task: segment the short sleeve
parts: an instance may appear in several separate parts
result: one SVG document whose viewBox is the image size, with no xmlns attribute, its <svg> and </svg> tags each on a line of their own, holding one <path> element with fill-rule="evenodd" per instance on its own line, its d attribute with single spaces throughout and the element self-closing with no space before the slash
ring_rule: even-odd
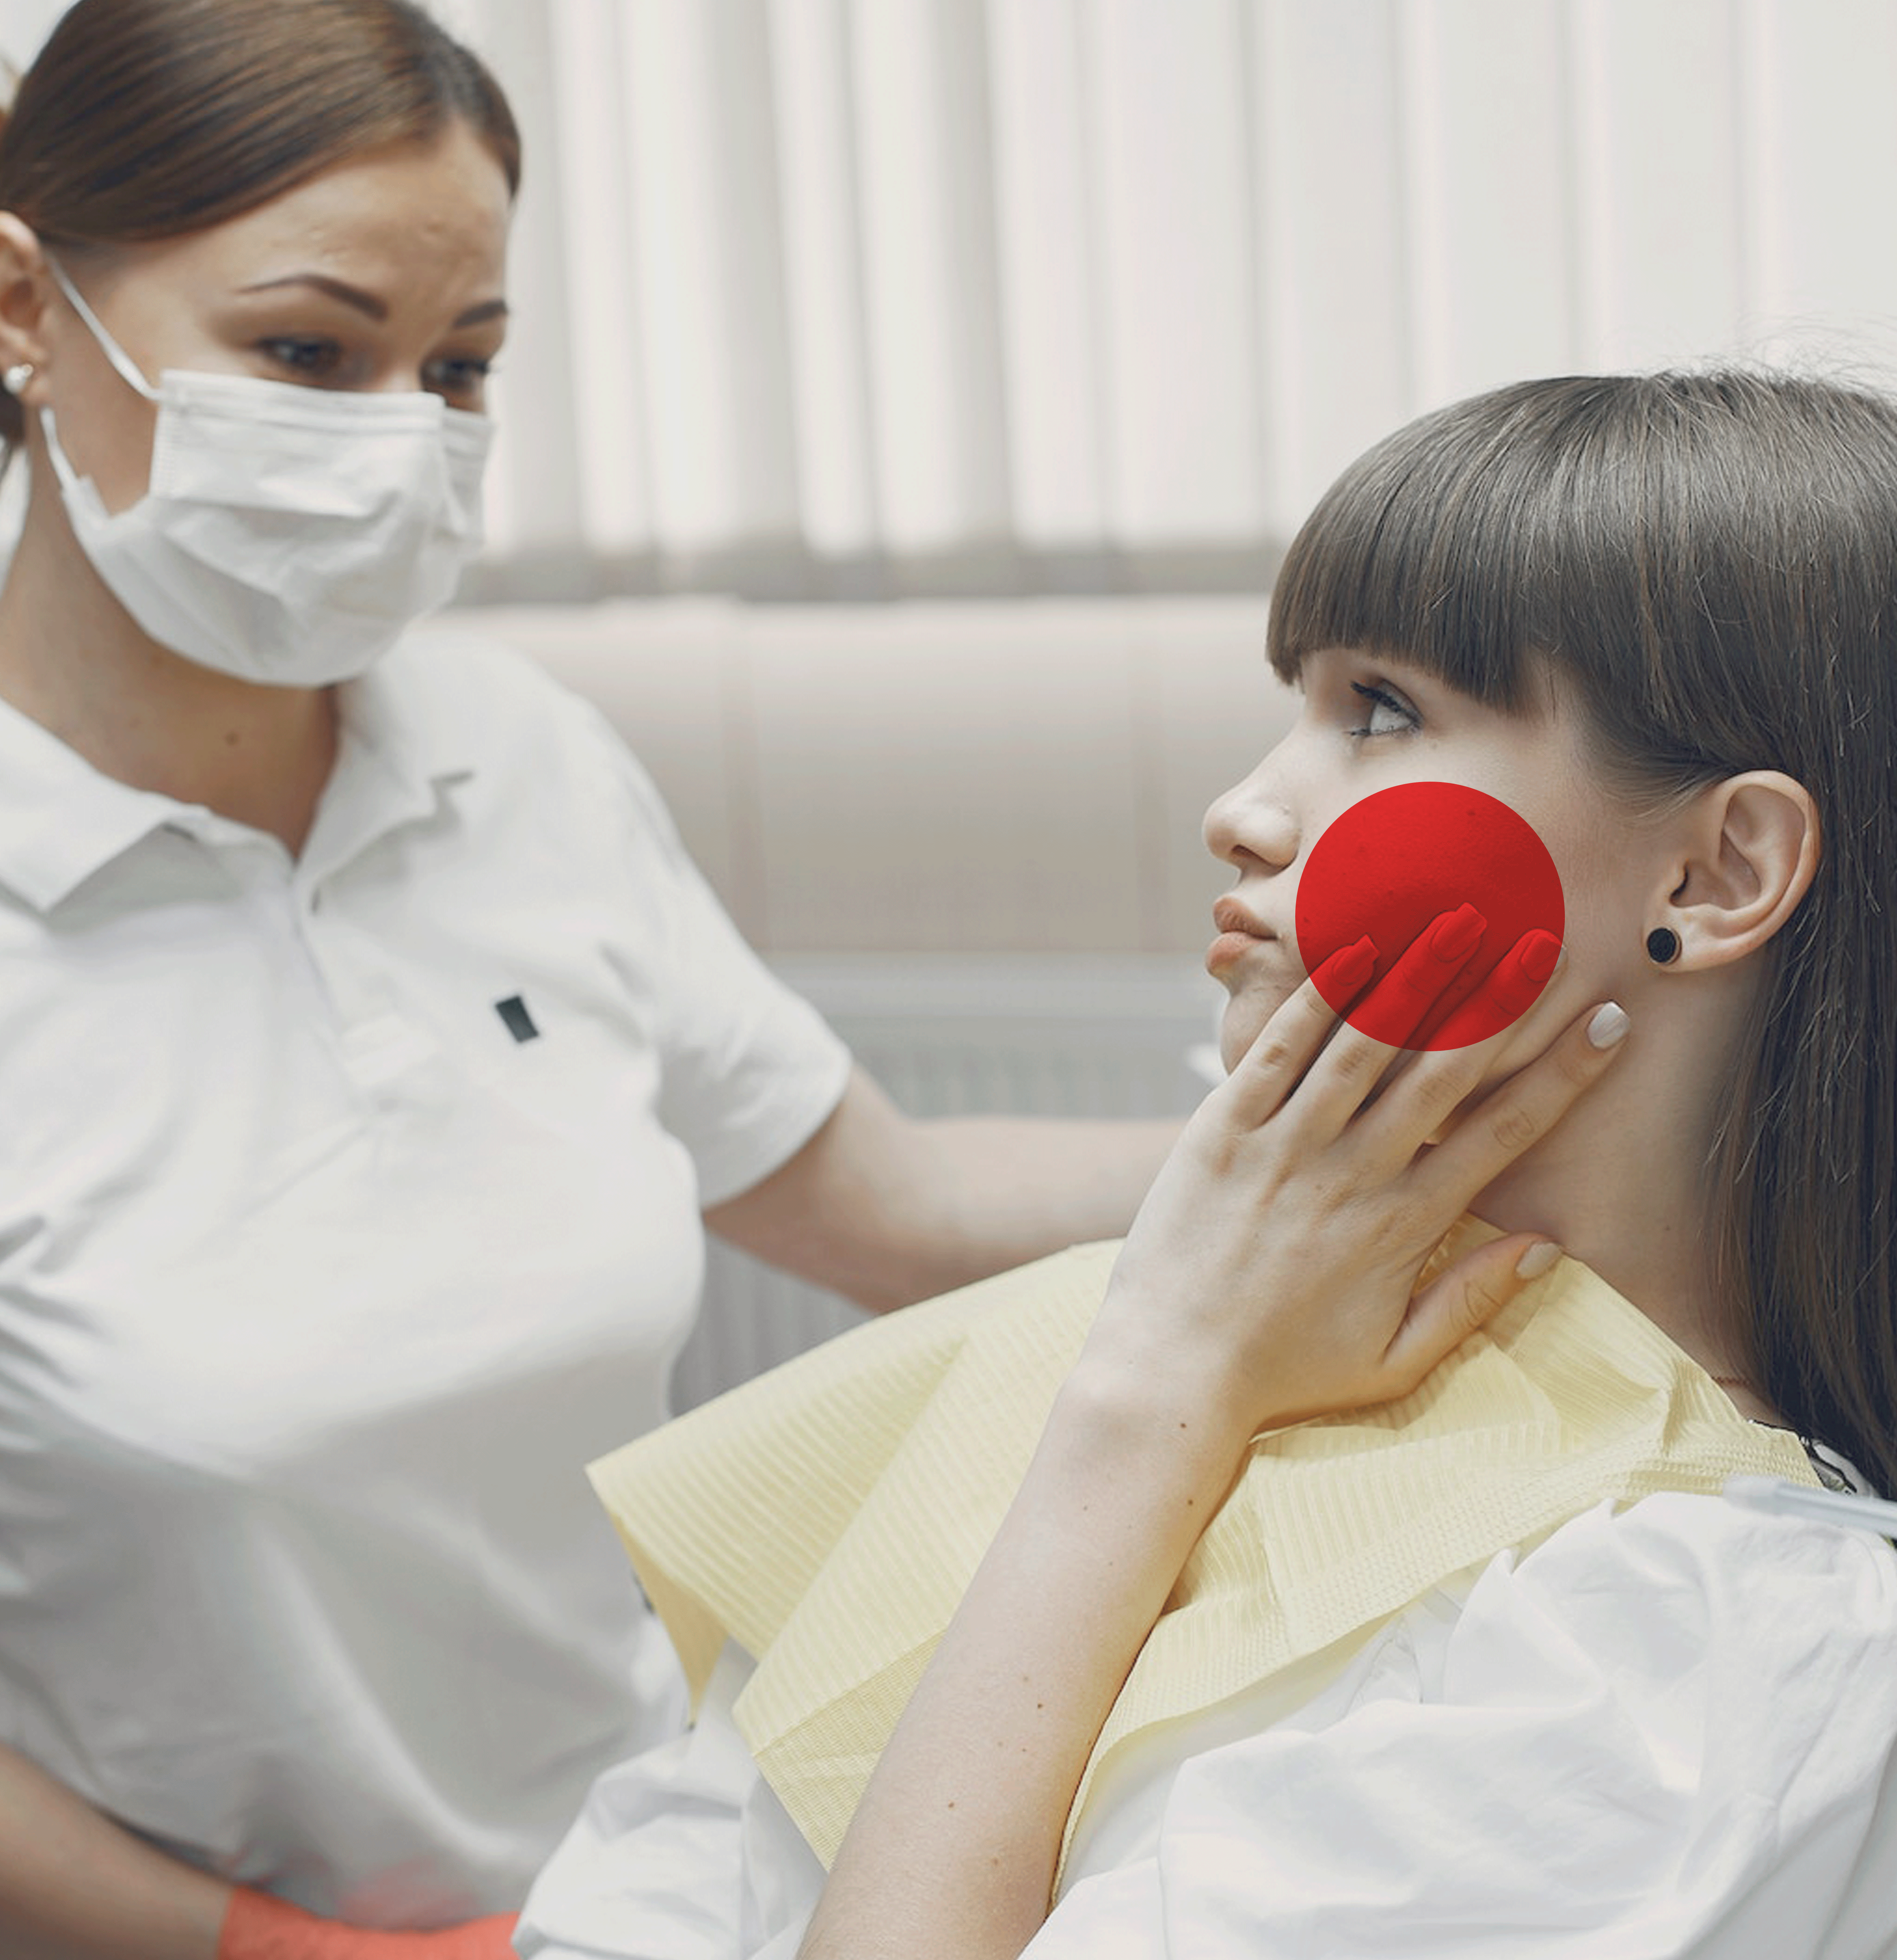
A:
<svg viewBox="0 0 1897 1960">
<path fill-rule="evenodd" d="M 1871 1535 L 1749 1514 L 1717 1499 L 1669 1494 L 1576 1519 L 1524 1558 L 1504 1554 L 1478 1577 L 1459 1616 L 1406 1615 L 1334 1695 L 1262 1734 L 1192 1758 L 1176 1778 L 1151 1855 L 1076 1884 L 1027 1951 L 1031 1960 L 1302 1960 L 1310 1954 L 1406 1960 L 1635 1960 L 1651 1955 L 1752 1960 L 1765 1953 L 1864 1960 L 1889 1952 L 1889 1876 L 1897 1856 L 1897 1556 Z"/>
<path fill-rule="evenodd" d="M 666 1128 L 686 1146 L 695 1163 L 702 1204 L 712 1206 L 746 1190 L 785 1163 L 826 1120 L 840 1100 L 851 1072 L 848 1049 L 811 1006 L 776 978 L 743 940 L 686 851 L 669 812 L 641 765 L 602 722 L 619 790 L 633 807 L 629 839 L 641 909 L 648 910 L 659 934 L 650 979 L 657 992 L 663 1075 L 658 1114 Z"/>
</svg>

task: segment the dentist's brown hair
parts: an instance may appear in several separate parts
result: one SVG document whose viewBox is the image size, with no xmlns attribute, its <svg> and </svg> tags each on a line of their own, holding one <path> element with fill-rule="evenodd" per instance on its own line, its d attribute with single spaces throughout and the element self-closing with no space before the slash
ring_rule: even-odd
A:
<svg viewBox="0 0 1897 1960">
<path fill-rule="evenodd" d="M 345 159 L 402 142 L 431 142 L 458 120 L 486 143 L 516 191 L 520 170 L 520 138 L 501 89 L 482 62 L 410 0 L 79 0 L 60 20 L 20 84 L 0 135 L 0 202 L 70 259 L 95 249 L 182 235 L 239 215 Z M 21 431 L 19 404 L 0 394 L 0 438 L 17 441 Z"/>
</svg>

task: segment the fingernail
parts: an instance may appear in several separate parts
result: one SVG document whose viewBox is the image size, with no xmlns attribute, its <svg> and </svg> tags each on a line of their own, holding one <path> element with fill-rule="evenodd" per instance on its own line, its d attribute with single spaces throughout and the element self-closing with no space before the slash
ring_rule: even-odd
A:
<svg viewBox="0 0 1897 1960">
<path fill-rule="evenodd" d="M 1564 950 L 1561 940 L 1555 934 L 1538 929 L 1525 937 L 1517 955 L 1520 969 L 1528 979 L 1539 985 L 1550 978 L 1563 961 Z"/>
<path fill-rule="evenodd" d="M 1373 940 L 1367 934 L 1335 956 L 1331 975 L 1335 984 L 1345 992 L 1354 992 L 1368 980 L 1376 965 L 1379 953 Z"/>
<path fill-rule="evenodd" d="M 1597 1048 L 1606 1048 L 1618 1042 L 1626 1032 L 1629 1024 L 1628 1015 L 1617 1003 L 1609 1002 L 1598 1008 L 1588 1024 L 1587 1034 L 1590 1042 Z"/>
<path fill-rule="evenodd" d="M 1472 905 L 1465 903 L 1456 912 L 1437 923 L 1431 934 L 1431 950 L 1437 957 L 1447 962 L 1459 961 L 1473 949 L 1485 931 L 1486 920 Z"/>
<path fill-rule="evenodd" d="M 1517 1262 L 1515 1270 L 1517 1276 L 1525 1280 L 1532 1280 L 1547 1272 L 1562 1256 L 1562 1249 L 1553 1242 L 1542 1241 L 1533 1245 L 1523 1252 Z"/>
</svg>

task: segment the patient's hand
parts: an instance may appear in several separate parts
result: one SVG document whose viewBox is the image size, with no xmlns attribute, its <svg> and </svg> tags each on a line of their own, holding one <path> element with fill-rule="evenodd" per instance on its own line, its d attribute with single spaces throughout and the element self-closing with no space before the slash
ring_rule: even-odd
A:
<svg viewBox="0 0 1897 1960">
<path fill-rule="evenodd" d="M 1494 1002 L 1505 1032 L 1469 1047 L 1405 1051 L 1364 1036 L 1326 1003 L 1319 980 L 1335 998 L 1399 1004 L 1411 1029 L 1427 1023 L 1467 959 L 1440 959 L 1430 945 L 1439 919 L 1367 990 L 1350 971 L 1370 942 L 1341 951 L 1283 1004 L 1189 1125 L 1135 1222 L 1081 1367 L 1102 1380 L 1144 1381 L 1168 1408 L 1203 1410 L 1240 1442 L 1259 1430 L 1407 1394 L 1447 1354 L 1553 1261 L 1535 1233 L 1515 1233 L 1466 1255 L 1412 1296 L 1423 1263 L 1479 1192 L 1541 1138 L 1613 1061 L 1626 1017 L 1610 1007 L 1565 1024 L 1546 997 L 1523 1013 L 1546 976 L 1546 934 L 1529 934 L 1456 1013 Z M 1477 1090 L 1500 1045 L 1526 1036 L 1536 1046 L 1528 1064 L 1484 1093 Z"/>
</svg>

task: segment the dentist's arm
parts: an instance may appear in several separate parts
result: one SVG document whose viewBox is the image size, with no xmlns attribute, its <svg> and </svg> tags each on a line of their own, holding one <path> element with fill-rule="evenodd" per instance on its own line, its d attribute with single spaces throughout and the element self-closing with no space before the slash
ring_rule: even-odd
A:
<svg viewBox="0 0 1897 1960">
<path fill-rule="evenodd" d="M 320 1919 L 257 1892 L 231 1886 L 161 1852 L 110 1821 L 26 1758 L 0 1745 L 0 1952 L 9 1960 L 511 1960 L 511 1914 L 426 1933 L 382 1933 Z"/>
<path fill-rule="evenodd" d="M 228 1885 L 166 1856 L 111 1822 L 26 1758 L 0 1745 L 0 1951 L 22 1960 L 213 1960 L 231 1889 Z"/>
<path fill-rule="evenodd" d="M 1003 1117 L 918 1120 L 904 1115 L 867 1074 L 857 1068 L 836 1110 L 800 1151 L 758 1185 L 705 1214 L 708 1229 L 759 1258 L 879 1311 L 933 1296 L 1078 1242 L 1123 1234 L 1182 1127 L 1180 1120 L 1111 1122 Z"/>
</svg>

